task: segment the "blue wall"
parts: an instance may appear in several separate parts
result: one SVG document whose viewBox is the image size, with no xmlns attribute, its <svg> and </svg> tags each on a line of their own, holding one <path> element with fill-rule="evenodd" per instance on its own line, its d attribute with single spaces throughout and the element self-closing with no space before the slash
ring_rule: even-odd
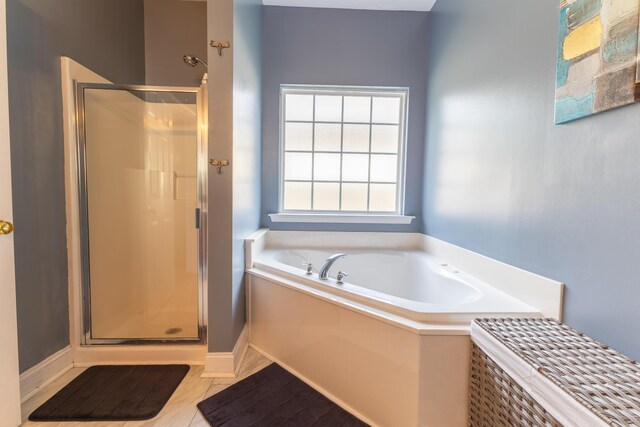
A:
<svg viewBox="0 0 640 427">
<path fill-rule="evenodd" d="M 209 157 L 215 159 L 230 159 L 230 165 L 217 174 L 215 168 L 209 168 L 208 205 L 208 347 L 210 352 L 231 352 L 245 324 L 244 247 L 244 240 L 259 228 L 260 216 L 261 157 L 261 139 L 262 117 L 261 105 L 262 83 L 262 0 L 208 1 L 208 39 L 213 40 L 230 40 L 232 47 L 219 56 L 216 48 L 209 48 Z"/>
<path fill-rule="evenodd" d="M 238 338 L 245 324 L 244 242 L 246 238 L 260 228 L 260 205 L 262 141 L 262 119 L 261 98 L 262 92 L 262 16 L 263 8 L 261 0 L 234 0 L 234 31 L 233 114 L 233 238 L 232 249 L 233 253 L 232 270 L 232 339 L 230 351 Z"/>
<path fill-rule="evenodd" d="M 144 49 L 144 20 L 142 0 L 59 0 L 51 1 L 29 0 L 7 0 L 7 31 L 13 199 L 15 226 L 15 259 L 20 368 L 22 372 L 69 344 L 68 285 L 64 169 L 64 152 L 60 55 L 68 56 L 114 82 L 143 84 L 145 76 Z"/>
<path fill-rule="evenodd" d="M 416 231 L 420 229 L 421 215 L 425 106 L 427 14 L 416 12 L 395 12 L 277 7 L 264 7 L 263 48 L 264 67 L 263 94 L 263 142 L 262 225 L 274 229 L 337 230 Z M 418 217 L 413 224 L 406 226 L 279 224 L 271 223 L 267 214 L 278 212 L 279 88 L 281 84 L 361 85 L 366 86 L 401 86 L 410 87 L 409 119 L 407 161 L 406 214 Z"/>
<path fill-rule="evenodd" d="M 570 325 L 636 358 L 640 358 L 640 329 L 637 325 L 640 302 L 640 281 L 633 269 L 640 258 L 640 139 L 640 105 L 630 106 L 565 125 L 554 126 L 554 93 L 559 4 L 555 0 L 518 2 L 503 0 L 440 0 L 430 14 L 427 139 L 423 215 L 423 227 L 428 234 L 511 264 L 567 283 L 565 321 Z"/>
</svg>

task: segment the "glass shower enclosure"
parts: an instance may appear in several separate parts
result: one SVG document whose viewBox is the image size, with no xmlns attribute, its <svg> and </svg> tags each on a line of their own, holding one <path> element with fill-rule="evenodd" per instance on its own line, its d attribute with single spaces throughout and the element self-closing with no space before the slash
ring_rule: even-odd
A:
<svg viewBox="0 0 640 427">
<path fill-rule="evenodd" d="M 206 112 L 203 102 L 205 88 L 158 87 L 76 83 L 76 98 L 78 130 L 79 181 L 82 257 L 84 344 L 106 344 L 180 342 L 203 342 L 206 336 L 203 304 L 205 284 L 206 136 Z"/>
</svg>

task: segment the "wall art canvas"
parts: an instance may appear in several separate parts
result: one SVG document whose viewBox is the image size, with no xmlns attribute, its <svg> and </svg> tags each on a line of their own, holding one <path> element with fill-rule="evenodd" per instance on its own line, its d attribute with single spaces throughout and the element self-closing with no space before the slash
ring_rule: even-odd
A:
<svg viewBox="0 0 640 427">
<path fill-rule="evenodd" d="M 555 124 L 564 123 L 618 107 L 640 101 L 639 81 L 640 82 L 639 54 L 640 0 L 560 0 L 560 19 L 557 68 L 555 114 Z"/>
</svg>

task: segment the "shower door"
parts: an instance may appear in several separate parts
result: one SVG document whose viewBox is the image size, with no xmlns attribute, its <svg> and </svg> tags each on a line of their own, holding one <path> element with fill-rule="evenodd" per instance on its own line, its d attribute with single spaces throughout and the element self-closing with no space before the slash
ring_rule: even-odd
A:
<svg viewBox="0 0 640 427">
<path fill-rule="evenodd" d="M 206 155 L 202 123 L 204 119 L 201 88 L 174 88 L 76 83 L 77 103 L 80 207 L 82 243 L 84 344 L 111 344 L 133 342 L 202 342 L 204 338 L 203 296 L 205 255 L 203 214 L 206 190 L 204 159 Z"/>
</svg>

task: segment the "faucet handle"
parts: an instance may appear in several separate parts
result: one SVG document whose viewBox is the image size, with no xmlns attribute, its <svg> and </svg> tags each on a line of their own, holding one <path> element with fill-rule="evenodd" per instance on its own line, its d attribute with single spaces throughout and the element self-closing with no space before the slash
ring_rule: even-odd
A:
<svg viewBox="0 0 640 427">
<path fill-rule="evenodd" d="M 304 265 L 306 269 L 306 275 L 312 275 L 313 273 L 313 266 L 311 262 L 306 261 L 302 263 Z"/>
<path fill-rule="evenodd" d="M 337 275 L 337 283 L 338 285 L 342 285 L 344 282 L 343 283 L 344 278 L 348 276 L 347 272 L 339 271 Z"/>
</svg>

